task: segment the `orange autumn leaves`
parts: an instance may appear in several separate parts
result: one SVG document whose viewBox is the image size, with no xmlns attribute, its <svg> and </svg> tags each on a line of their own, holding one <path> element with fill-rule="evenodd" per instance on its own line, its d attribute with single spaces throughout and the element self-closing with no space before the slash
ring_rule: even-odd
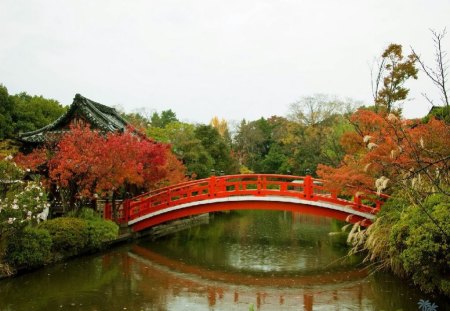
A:
<svg viewBox="0 0 450 311">
<path fill-rule="evenodd" d="M 450 151 L 449 145 L 450 139 L 450 127 L 442 121 L 432 119 L 428 122 L 423 124 L 418 121 L 401 120 L 393 114 L 385 115 L 361 108 L 351 116 L 350 120 L 356 131 L 346 132 L 342 138 L 341 143 L 345 150 L 346 154 L 340 166 L 336 168 L 319 164 L 318 174 L 335 188 L 344 189 L 348 186 L 356 187 L 363 190 L 376 190 L 376 180 L 381 178 L 390 180 L 384 184 L 391 186 L 400 183 L 404 183 L 420 174 L 431 180 L 440 172 L 448 171 Z"/>
</svg>

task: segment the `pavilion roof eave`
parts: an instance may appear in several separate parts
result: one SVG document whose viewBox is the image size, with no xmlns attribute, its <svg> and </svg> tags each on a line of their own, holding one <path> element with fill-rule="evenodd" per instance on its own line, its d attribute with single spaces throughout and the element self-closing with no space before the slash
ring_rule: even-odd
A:
<svg viewBox="0 0 450 311">
<path fill-rule="evenodd" d="M 41 143 L 45 141 L 47 133 L 60 133 L 65 132 L 60 129 L 69 124 L 77 112 L 89 121 L 95 127 L 108 132 L 124 130 L 129 123 L 119 115 L 115 109 L 93 101 L 84 97 L 76 93 L 73 103 L 66 112 L 53 122 L 40 129 L 20 134 L 18 138 L 20 141 L 32 143 Z"/>
</svg>

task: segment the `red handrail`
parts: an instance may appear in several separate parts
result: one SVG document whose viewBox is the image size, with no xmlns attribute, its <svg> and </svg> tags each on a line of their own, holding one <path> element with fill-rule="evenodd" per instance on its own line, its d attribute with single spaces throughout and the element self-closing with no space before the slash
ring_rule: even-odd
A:
<svg viewBox="0 0 450 311">
<path fill-rule="evenodd" d="M 244 174 L 240 175 L 214 176 L 205 179 L 189 181 L 155 190 L 146 193 L 125 201 L 118 221 L 126 223 L 142 216 L 170 207 L 210 199 L 237 196 L 275 196 L 292 197 L 312 201 L 323 201 L 349 207 L 362 212 L 376 214 L 380 209 L 386 196 L 379 196 L 371 192 L 363 193 L 354 191 L 353 202 L 340 197 L 336 190 L 325 188 L 323 180 L 305 176 L 280 175 L 272 174 Z"/>
</svg>

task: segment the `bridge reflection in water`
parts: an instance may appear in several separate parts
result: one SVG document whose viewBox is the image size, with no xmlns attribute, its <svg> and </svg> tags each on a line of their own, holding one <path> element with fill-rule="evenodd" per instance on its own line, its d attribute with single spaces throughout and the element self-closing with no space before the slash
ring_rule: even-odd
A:
<svg viewBox="0 0 450 311">
<path fill-rule="evenodd" d="M 356 303 L 363 308 L 363 293 L 365 285 L 361 282 L 367 275 L 367 269 L 351 268 L 347 270 L 334 272 L 326 271 L 321 274 L 284 276 L 264 276 L 256 277 L 251 275 L 211 270 L 198 266 L 190 265 L 181 261 L 168 258 L 141 246 L 134 245 L 128 253 L 122 255 L 123 271 L 128 278 L 135 280 L 137 288 L 145 295 L 154 291 L 155 279 L 162 283 L 167 292 L 169 309 L 182 310 L 189 304 L 195 311 L 195 296 L 199 299 L 198 309 L 205 304 L 201 299 L 207 299 L 208 306 L 223 309 L 247 310 L 252 303 L 257 309 L 270 310 L 277 310 L 284 307 L 290 309 L 294 307 L 298 310 L 312 311 L 315 302 L 321 306 L 328 305 L 339 310 L 339 305 L 347 306 Z"/>
</svg>

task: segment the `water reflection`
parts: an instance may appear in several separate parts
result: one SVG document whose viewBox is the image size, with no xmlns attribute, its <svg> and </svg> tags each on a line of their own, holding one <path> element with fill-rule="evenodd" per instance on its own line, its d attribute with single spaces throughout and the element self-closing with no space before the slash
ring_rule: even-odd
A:
<svg viewBox="0 0 450 311">
<path fill-rule="evenodd" d="M 359 306 L 363 304 L 364 278 L 368 275 L 366 270 L 357 268 L 345 271 L 335 272 L 327 272 L 321 275 L 285 276 L 255 276 L 209 269 L 202 267 L 194 266 L 162 256 L 145 248 L 135 245 L 128 254 L 130 259 L 127 263 L 130 272 L 135 276 L 144 276 L 141 280 L 143 289 L 148 285 L 147 280 L 164 279 L 166 288 L 168 293 L 173 292 L 176 299 L 170 303 L 174 306 L 174 301 L 182 301 L 194 297 L 203 297 L 207 299 L 207 307 L 227 310 L 234 308 L 241 310 L 253 303 L 258 308 L 269 310 L 276 307 L 277 311 L 281 306 L 296 308 L 303 305 L 305 310 L 312 310 L 313 302 L 324 304 L 331 297 L 334 305 L 338 306 L 342 303 L 347 306 L 353 301 L 357 301 Z M 199 300 L 194 310 L 199 310 L 205 307 L 206 302 Z M 190 301 L 191 306 L 197 303 Z M 183 306 L 179 306 L 180 310 L 183 310 Z"/>
<path fill-rule="evenodd" d="M 370 275 L 359 263 L 359 258 L 341 259 L 346 252 L 339 240 L 331 239 L 327 232 L 339 230 L 341 225 L 332 220 L 280 212 L 246 212 L 226 215 L 217 215 L 210 225 L 192 229 L 155 242 L 145 241 L 111 250 L 102 254 L 75 259 L 64 264 L 55 265 L 12 279 L 0 281 L 0 310 L 248 310 L 252 303 L 257 310 L 416 310 L 419 299 L 428 299 L 439 305 L 439 310 L 450 309 L 450 305 L 439 298 L 427 296 L 387 274 Z"/>
</svg>

